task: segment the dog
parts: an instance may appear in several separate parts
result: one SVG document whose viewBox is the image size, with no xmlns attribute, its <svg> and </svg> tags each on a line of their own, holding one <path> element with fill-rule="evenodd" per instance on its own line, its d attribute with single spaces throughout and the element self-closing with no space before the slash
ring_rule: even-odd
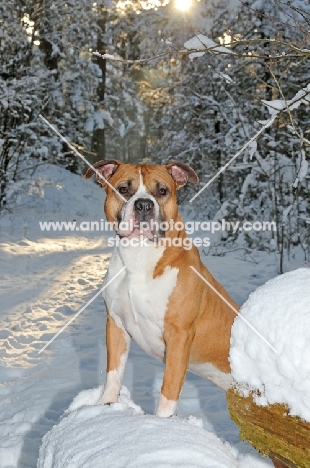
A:
<svg viewBox="0 0 310 468">
<path fill-rule="evenodd" d="M 151 356 L 165 362 L 165 370 L 156 413 L 160 417 L 176 416 L 178 400 L 184 383 L 187 370 L 211 380 L 226 390 L 232 382 L 230 372 L 229 353 L 231 330 L 235 314 L 222 298 L 198 276 L 196 271 L 210 284 L 238 311 L 238 306 L 202 263 L 197 247 L 184 248 L 188 241 L 183 221 L 178 211 L 176 192 L 188 183 L 196 184 L 199 180 L 194 170 L 186 164 L 175 161 L 162 165 L 127 164 L 116 160 L 103 160 L 88 169 L 84 177 L 89 178 L 94 174 L 105 190 L 106 196 L 104 209 L 107 220 L 113 225 L 118 242 L 111 257 L 105 281 L 108 285 L 103 292 L 107 313 L 106 334 L 107 358 L 107 378 L 99 404 L 110 404 L 117 401 L 132 338 Z"/>
</svg>

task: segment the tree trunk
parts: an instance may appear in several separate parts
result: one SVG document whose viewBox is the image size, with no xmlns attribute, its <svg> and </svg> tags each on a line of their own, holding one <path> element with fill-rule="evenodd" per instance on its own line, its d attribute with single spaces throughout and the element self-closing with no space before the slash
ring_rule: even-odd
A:
<svg viewBox="0 0 310 468">
<path fill-rule="evenodd" d="M 92 150 L 96 155 L 96 160 L 100 160 L 105 159 L 105 133 L 104 128 L 97 128 L 93 131 L 92 142 Z M 94 61 L 98 66 L 101 71 L 101 81 L 97 89 L 98 100 L 102 108 L 104 107 L 105 92 L 106 74 L 106 60 L 99 57 L 95 57 Z M 106 53 L 105 52 L 105 46 L 103 38 L 105 32 L 105 28 L 106 22 L 105 17 L 103 17 L 97 21 L 100 32 L 98 35 L 97 44 L 97 51 L 102 54 Z"/>
</svg>

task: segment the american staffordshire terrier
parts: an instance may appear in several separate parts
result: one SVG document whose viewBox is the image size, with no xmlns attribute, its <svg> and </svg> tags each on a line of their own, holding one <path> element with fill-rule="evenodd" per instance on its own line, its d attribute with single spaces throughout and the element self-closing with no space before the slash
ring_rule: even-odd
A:
<svg viewBox="0 0 310 468">
<path fill-rule="evenodd" d="M 235 315 L 229 306 L 189 267 L 193 266 L 237 311 L 238 307 L 226 291 L 213 277 L 201 261 L 198 250 L 194 245 L 184 248 L 188 241 L 183 221 L 178 212 L 176 191 L 188 183 L 198 183 L 198 177 L 192 168 L 183 163 L 174 161 L 164 165 L 125 164 L 117 160 L 107 160 L 94 163 L 95 171 L 91 168 L 86 171 L 85 178 L 89 178 L 94 173 L 106 192 L 105 209 L 106 218 L 114 227 L 119 242 L 111 258 L 105 282 L 111 281 L 122 268 L 126 267 L 103 292 L 107 313 L 106 335 L 107 355 L 107 377 L 100 403 L 109 404 L 117 401 L 132 338 L 150 355 L 165 362 L 165 370 L 156 415 L 168 417 L 176 414 L 178 401 L 184 382 L 187 370 L 209 379 L 226 390 L 231 382 L 229 356 L 231 328 Z"/>
</svg>

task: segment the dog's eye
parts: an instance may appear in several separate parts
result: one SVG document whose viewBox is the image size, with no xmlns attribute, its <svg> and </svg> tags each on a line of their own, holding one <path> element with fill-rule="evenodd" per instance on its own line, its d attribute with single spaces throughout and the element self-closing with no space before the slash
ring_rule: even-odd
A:
<svg viewBox="0 0 310 468">
<path fill-rule="evenodd" d="M 163 196 L 167 194 L 167 189 L 163 188 L 160 188 L 159 191 L 159 195 Z"/>
<path fill-rule="evenodd" d="M 124 187 L 119 187 L 119 189 L 118 189 L 120 194 L 128 194 L 128 188 L 123 186 Z"/>
</svg>

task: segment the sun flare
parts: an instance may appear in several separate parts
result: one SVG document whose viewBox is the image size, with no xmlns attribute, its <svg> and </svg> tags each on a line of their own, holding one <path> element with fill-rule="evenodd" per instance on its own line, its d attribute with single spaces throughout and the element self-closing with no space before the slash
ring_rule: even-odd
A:
<svg viewBox="0 0 310 468">
<path fill-rule="evenodd" d="M 176 9 L 184 11 L 190 10 L 189 9 L 191 6 L 192 1 L 190 0 L 175 0 L 174 3 Z"/>
</svg>

